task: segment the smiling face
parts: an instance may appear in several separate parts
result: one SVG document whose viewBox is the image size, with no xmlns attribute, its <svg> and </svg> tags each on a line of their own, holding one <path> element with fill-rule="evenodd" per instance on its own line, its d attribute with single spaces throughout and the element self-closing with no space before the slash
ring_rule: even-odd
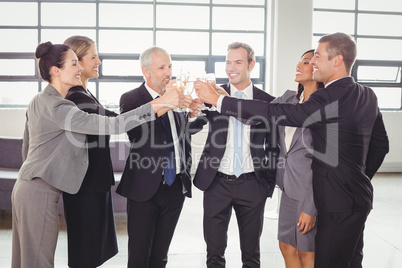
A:
<svg viewBox="0 0 402 268">
<path fill-rule="evenodd" d="M 322 82 L 326 84 L 329 82 L 334 80 L 335 72 L 336 72 L 334 67 L 335 65 L 336 57 L 333 57 L 330 61 L 329 56 L 327 49 L 328 43 L 324 42 L 326 43 L 320 43 L 315 51 L 314 56 L 311 60 L 310 63 L 313 67 L 314 71 L 313 74 L 313 78 L 315 81 Z"/>
<path fill-rule="evenodd" d="M 83 70 L 82 66 L 79 63 L 75 53 L 70 49 L 66 53 L 64 64 L 62 68 L 57 68 L 59 73 L 60 81 L 63 85 L 68 87 L 70 88 L 76 86 L 78 86 L 82 84 L 80 79 L 81 73 Z"/>
<path fill-rule="evenodd" d="M 226 65 L 225 70 L 230 83 L 234 85 L 238 90 L 242 90 L 246 88 L 251 82 L 250 78 L 251 72 L 255 65 L 255 61 L 248 62 L 248 57 L 246 48 L 242 48 L 230 49 L 228 52 L 226 58 Z"/>
<path fill-rule="evenodd" d="M 172 65 L 170 57 L 168 54 L 159 52 L 154 52 L 152 56 L 152 62 L 149 67 L 143 66 L 142 70 L 148 86 L 160 94 L 164 91 L 171 78 L 172 72 Z"/>
<path fill-rule="evenodd" d="M 81 78 L 83 82 L 88 80 L 90 78 L 96 78 L 99 76 L 98 67 L 101 63 L 101 62 L 98 56 L 97 51 L 95 44 L 91 44 L 91 45 L 87 52 L 86 53 L 79 62 L 84 69 L 81 74 Z"/>
<path fill-rule="evenodd" d="M 301 58 L 299 62 L 296 66 L 296 70 L 295 81 L 296 82 L 303 84 L 307 82 L 311 82 L 313 79 L 313 66 L 309 64 L 312 58 L 313 58 L 314 54 L 313 52 L 308 52 Z"/>
</svg>

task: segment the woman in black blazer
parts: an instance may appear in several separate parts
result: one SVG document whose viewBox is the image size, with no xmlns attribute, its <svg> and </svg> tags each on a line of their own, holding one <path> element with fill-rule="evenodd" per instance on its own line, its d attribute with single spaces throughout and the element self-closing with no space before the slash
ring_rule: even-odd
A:
<svg viewBox="0 0 402 268">
<path fill-rule="evenodd" d="M 63 193 L 64 208 L 67 227 L 68 245 L 68 265 L 73 268 L 84 267 L 97 267 L 115 255 L 118 251 L 113 210 L 112 202 L 111 187 L 115 183 L 109 145 L 110 135 L 87 135 L 87 141 L 89 164 L 87 171 L 80 189 L 77 194 L 73 194 Z M 104 108 L 87 88 L 89 78 L 98 78 L 98 66 L 102 63 L 99 59 L 94 41 L 87 37 L 81 36 L 72 36 L 63 43 L 70 46 L 77 55 L 79 62 L 84 68 L 81 74 L 82 86 L 78 86 L 71 88 L 65 98 L 70 100 L 76 104 L 80 109 L 86 112 L 109 116 L 116 116 L 117 114 Z"/>
</svg>

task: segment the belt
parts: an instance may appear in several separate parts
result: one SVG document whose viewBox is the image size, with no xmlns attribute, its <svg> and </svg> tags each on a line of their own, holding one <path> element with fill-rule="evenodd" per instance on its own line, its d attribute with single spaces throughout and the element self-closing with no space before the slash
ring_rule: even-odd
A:
<svg viewBox="0 0 402 268">
<path fill-rule="evenodd" d="M 255 172 L 244 173 L 237 177 L 234 175 L 228 175 L 218 171 L 217 174 L 217 176 L 226 180 L 230 182 L 231 182 L 235 181 L 241 177 L 244 177 L 242 178 L 247 179 L 247 177 L 253 176 L 253 177 L 255 176 Z"/>
</svg>

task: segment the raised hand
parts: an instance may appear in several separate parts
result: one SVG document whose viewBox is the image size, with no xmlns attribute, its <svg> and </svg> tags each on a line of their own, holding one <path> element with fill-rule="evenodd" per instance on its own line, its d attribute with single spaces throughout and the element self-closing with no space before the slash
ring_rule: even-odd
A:
<svg viewBox="0 0 402 268">
<path fill-rule="evenodd" d="M 199 98 L 194 98 L 196 99 L 193 99 L 189 107 L 192 111 L 190 115 L 191 118 L 196 117 L 198 116 L 199 110 L 200 109 L 201 109 L 203 103 L 202 102 Z"/>
<path fill-rule="evenodd" d="M 166 88 L 165 93 L 160 99 L 162 99 L 170 109 L 174 109 L 178 107 L 181 103 L 183 103 L 184 96 L 181 91 L 180 93 L 177 89 L 176 82 L 176 80 L 172 80 L 167 84 Z"/>
<path fill-rule="evenodd" d="M 196 81 L 194 84 L 194 87 L 196 91 L 198 96 L 201 100 L 202 102 L 217 106 L 216 105 L 220 95 L 215 91 L 215 90 L 209 83 L 200 81 Z"/>
<path fill-rule="evenodd" d="M 179 94 L 175 85 L 174 86 L 175 82 L 173 79 L 172 81 L 170 81 L 166 87 L 165 94 L 161 97 L 151 101 L 151 104 L 153 108 L 155 113 L 157 113 L 159 117 L 168 111 L 177 108 L 182 101 L 183 103 L 183 100 L 184 96 Z"/>
<path fill-rule="evenodd" d="M 222 87 L 218 86 L 216 86 L 215 91 L 220 95 L 226 96 L 230 96 L 228 92 L 223 89 Z"/>
<path fill-rule="evenodd" d="M 181 93 L 179 90 L 179 94 L 182 94 L 183 96 L 183 98 L 180 104 L 179 103 L 180 108 L 185 109 L 189 107 L 191 105 L 192 101 L 193 101 L 191 96 L 189 95 L 184 95 L 182 90 Z"/>
</svg>

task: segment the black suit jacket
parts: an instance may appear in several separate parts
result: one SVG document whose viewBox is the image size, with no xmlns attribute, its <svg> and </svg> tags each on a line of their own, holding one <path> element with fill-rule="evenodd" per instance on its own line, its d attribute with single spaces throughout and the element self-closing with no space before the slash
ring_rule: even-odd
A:
<svg viewBox="0 0 402 268">
<path fill-rule="evenodd" d="M 107 192 L 115 182 L 109 145 L 110 135 L 87 135 L 88 158 L 89 162 L 88 168 L 80 189 L 80 191 L 103 192 Z M 73 102 L 82 110 L 89 113 L 109 116 L 117 116 L 117 114 L 104 108 L 99 102 L 90 92 L 85 90 L 82 86 L 76 86 L 69 90 L 65 98 Z"/>
<path fill-rule="evenodd" d="M 142 202 L 149 200 L 156 192 L 161 184 L 163 168 L 163 159 L 166 155 L 166 137 L 160 116 L 156 120 L 142 125 L 127 132 L 131 143 L 131 149 L 120 182 L 116 191 L 119 194 L 131 200 Z M 176 124 L 180 147 L 179 149 L 181 156 L 181 177 L 183 185 L 186 191 L 185 195 L 191 197 L 191 178 L 190 174 L 191 162 L 191 156 L 190 137 L 185 130 L 188 119 L 185 113 L 174 113 Z M 120 107 L 121 113 L 127 112 L 153 100 L 151 96 L 143 83 L 140 87 L 127 92 L 122 95 L 120 101 Z"/>
<path fill-rule="evenodd" d="M 275 117 L 279 125 L 285 125 L 310 128 L 313 140 L 313 184 L 315 204 L 319 212 L 369 211 L 372 207 L 373 195 L 373 188 L 370 180 L 374 175 L 382 163 L 385 156 L 389 150 L 389 143 L 381 114 L 379 110 L 375 93 L 369 88 L 356 83 L 352 77 L 345 77 L 331 84 L 326 88 L 319 89 L 310 96 L 308 100 L 301 104 L 268 104 L 264 102 L 241 100 L 225 97 L 222 104 L 222 113 L 231 114 L 239 116 L 250 124 L 256 124 L 260 120 L 256 115 L 266 118 Z M 241 102 L 241 114 L 236 107 Z"/>
<path fill-rule="evenodd" d="M 203 111 L 208 115 L 205 117 L 198 117 L 197 120 L 190 125 L 191 133 L 195 133 L 202 129 L 203 125 L 209 122 L 209 131 L 205 146 L 194 178 L 194 185 L 201 190 L 206 191 L 213 181 L 217 172 L 226 148 L 229 120 L 229 116 L 221 114 L 215 111 Z M 251 153 L 254 160 L 254 169 L 257 176 L 268 189 L 268 195 L 271 196 L 275 186 L 276 162 L 279 151 L 277 137 L 277 128 L 273 127 L 267 120 L 265 123 L 253 126 L 250 128 Z M 273 101 L 274 97 L 254 86 L 253 89 L 253 98 L 267 102 Z M 228 92 L 230 92 L 230 83 L 222 86 Z"/>
</svg>

